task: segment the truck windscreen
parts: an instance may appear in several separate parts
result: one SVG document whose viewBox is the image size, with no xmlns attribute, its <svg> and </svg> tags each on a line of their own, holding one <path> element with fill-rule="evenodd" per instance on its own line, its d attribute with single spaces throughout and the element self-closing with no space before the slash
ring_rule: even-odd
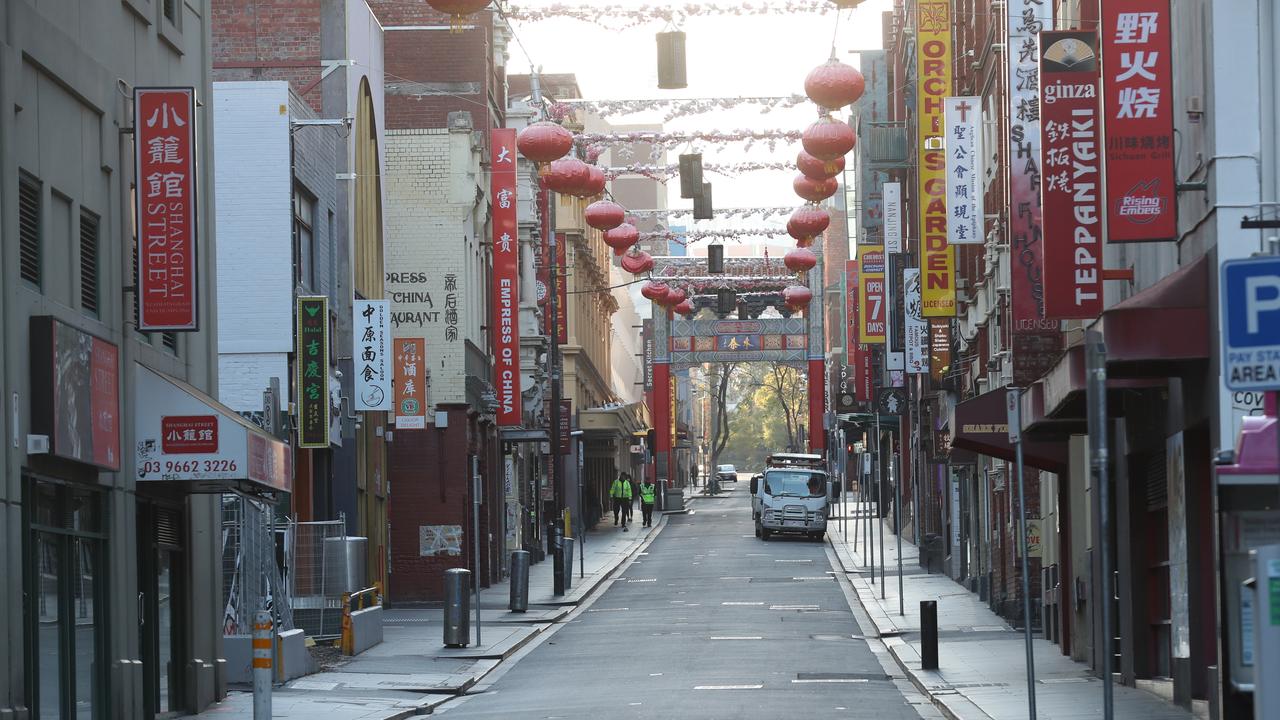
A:
<svg viewBox="0 0 1280 720">
<path fill-rule="evenodd" d="M 776 497 L 822 497 L 826 495 L 825 480 L 824 475 L 807 472 L 777 471 L 770 471 L 765 474 L 765 492 L 769 495 Z"/>
</svg>

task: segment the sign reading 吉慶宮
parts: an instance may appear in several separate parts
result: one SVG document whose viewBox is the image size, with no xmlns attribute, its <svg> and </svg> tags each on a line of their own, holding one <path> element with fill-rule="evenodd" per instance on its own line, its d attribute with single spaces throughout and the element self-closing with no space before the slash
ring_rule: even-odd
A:
<svg viewBox="0 0 1280 720">
<path fill-rule="evenodd" d="M 298 296 L 296 303 L 296 336 L 295 361 L 298 426 L 298 446 L 304 448 L 327 448 L 329 444 L 330 403 L 329 394 L 329 325 L 328 298 L 324 296 Z"/>
</svg>

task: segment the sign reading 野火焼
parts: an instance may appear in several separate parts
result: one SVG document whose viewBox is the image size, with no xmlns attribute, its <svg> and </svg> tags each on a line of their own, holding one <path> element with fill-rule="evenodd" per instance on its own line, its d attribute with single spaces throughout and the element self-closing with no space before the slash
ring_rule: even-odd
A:
<svg viewBox="0 0 1280 720">
<path fill-rule="evenodd" d="M 394 422 L 397 430 L 412 429 L 424 429 L 426 416 L 426 389 L 425 338 L 398 338 L 394 340 L 395 362 L 395 389 Z"/>
<path fill-rule="evenodd" d="M 1170 8 L 1169 0 L 1106 0 L 1102 3 L 1101 38 L 1102 43 L 1104 116 L 1106 144 L 1106 191 L 1107 239 L 1112 242 L 1165 241 L 1177 239 L 1177 225 L 1174 198 L 1176 181 L 1173 154 L 1173 113 Z"/>
<path fill-rule="evenodd" d="M 330 363 L 328 298 L 324 296 L 299 296 L 296 300 L 296 336 L 295 361 L 298 426 L 298 446 L 302 448 L 328 448 L 330 416 L 329 381 L 329 367 Z"/>
<path fill-rule="evenodd" d="M 917 76 L 919 80 L 916 121 L 918 130 L 917 147 L 919 162 L 917 202 L 920 214 L 920 250 L 922 281 L 922 312 L 925 317 L 952 317 L 956 312 L 955 276 L 955 250 L 948 242 L 948 223 L 946 197 L 944 134 L 944 99 L 952 93 L 952 50 L 950 0 L 917 0 Z"/>
<path fill-rule="evenodd" d="M 945 101 L 945 152 L 948 242 L 952 245 L 967 244 L 980 244 L 984 241 L 983 164 L 981 141 L 981 99 L 977 97 L 948 97 Z"/>
<path fill-rule="evenodd" d="M 134 142 L 136 190 L 136 234 L 138 331 L 193 331 L 198 329 L 198 296 L 195 113 L 195 90 L 191 87 L 134 88 Z"/>
<path fill-rule="evenodd" d="M 497 424 L 501 426 L 519 426 L 522 421 L 522 409 L 518 317 L 519 307 L 519 248 L 517 227 L 516 190 L 515 129 L 491 130 L 491 180 L 493 231 L 493 265 L 491 333 L 495 359 L 494 380 L 498 399 Z"/>
<path fill-rule="evenodd" d="M 1042 166 L 1041 187 L 1044 227 L 1043 277 L 1045 318 L 1053 319 L 1080 319 L 1097 317 L 1102 308 L 1102 225 L 1101 124 L 1099 120 L 1098 76 L 1099 68 L 1094 31 L 1043 31 L 1040 36 L 1040 102 L 1042 122 Z"/>
<path fill-rule="evenodd" d="M 356 376 L 354 381 L 355 407 L 356 411 L 393 411 L 393 391 L 392 387 L 390 302 L 385 300 L 365 300 L 357 299 L 353 301 L 354 363 Z"/>
<path fill-rule="evenodd" d="M 859 296 L 858 309 L 858 342 L 866 344 L 883 344 L 886 340 L 886 317 L 885 254 L 882 246 L 860 246 L 857 251 Z"/>
</svg>

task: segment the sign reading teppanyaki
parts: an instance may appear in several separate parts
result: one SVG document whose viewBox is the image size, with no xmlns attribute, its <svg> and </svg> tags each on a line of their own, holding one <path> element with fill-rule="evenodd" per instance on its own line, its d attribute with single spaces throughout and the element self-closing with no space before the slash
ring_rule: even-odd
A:
<svg viewBox="0 0 1280 720">
<path fill-rule="evenodd" d="M 327 296 L 298 296 L 296 308 L 296 353 L 295 358 L 298 425 L 298 446 L 304 448 L 329 448 L 330 401 L 329 396 L 329 323 L 328 300 Z"/>
<path fill-rule="evenodd" d="M 1102 223 L 1101 128 L 1099 120 L 1098 80 L 1099 68 L 1095 33 L 1076 31 L 1043 31 L 1041 37 L 1042 180 L 1041 187 L 1045 231 L 1043 264 L 1045 316 L 1051 319 L 1094 318 L 1102 310 Z"/>
<path fill-rule="evenodd" d="M 886 340 L 886 305 L 887 301 L 885 277 L 886 269 L 886 257 L 882 246 L 860 246 L 857 251 L 859 296 L 858 309 L 859 330 L 858 341 L 865 344 L 884 344 Z"/>
<path fill-rule="evenodd" d="M 195 91 L 193 87 L 139 88 L 134 89 L 136 212 L 138 331 L 193 331 L 198 329 L 195 104 Z"/>
<path fill-rule="evenodd" d="M 1112 242 L 1173 240 L 1178 235 L 1174 199 L 1176 181 L 1173 154 L 1173 115 L 1170 10 L 1169 0 L 1105 0 L 1102 4 L 1101 32 L 1104 74 L 1103 83 L 1105 109 L 1107 239 Z"/>
<path fill-rule="evenodd" d="M 944 132 L 944 99 L 952 93 L 952 50 L 950 0 L 918 0 L 917 75 L 920 87 L 917 100 L 917 151 L 919 159 L 919 188 L 917 200 L 920 211 L 922 294 L 922 309 L 924 317 L 950 317 L 955 315 L 956 299 L 954 283 L 955 267 L 955 249 L 948 244 L 948 223 L 946 199 L 945 160 L 942 139 Z"/>
<path fill-rule="evenodd" d="M 491 178 L 494 273 L 491 304 L 493 315 L 491 322 L 495 360 L 495 383 L 498 401 L 497 424 L 501 426 L 519 426 L 522 421 L 522 409 L 518 320 L 519 290 L 519 250 L 516 209 L 515 129 L 493 129 L 491 133 Z"/>
</svg>

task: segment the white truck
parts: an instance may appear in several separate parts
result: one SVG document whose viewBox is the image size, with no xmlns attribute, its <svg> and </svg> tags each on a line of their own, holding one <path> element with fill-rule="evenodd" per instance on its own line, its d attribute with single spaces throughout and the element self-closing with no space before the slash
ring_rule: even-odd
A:
<svg viewBox="0 0 1280 720">
<path fill-rule="evenodd" d="M 767 458 L 764 473 L 751 479 L 752 510 L 755 523 L 755 535 L 766 541 L 775 533 L 796 533 L 820 540 L 825 533 L 831 500 L 830 482 L 822 455 L 779 453 Z"/>
</svg>

